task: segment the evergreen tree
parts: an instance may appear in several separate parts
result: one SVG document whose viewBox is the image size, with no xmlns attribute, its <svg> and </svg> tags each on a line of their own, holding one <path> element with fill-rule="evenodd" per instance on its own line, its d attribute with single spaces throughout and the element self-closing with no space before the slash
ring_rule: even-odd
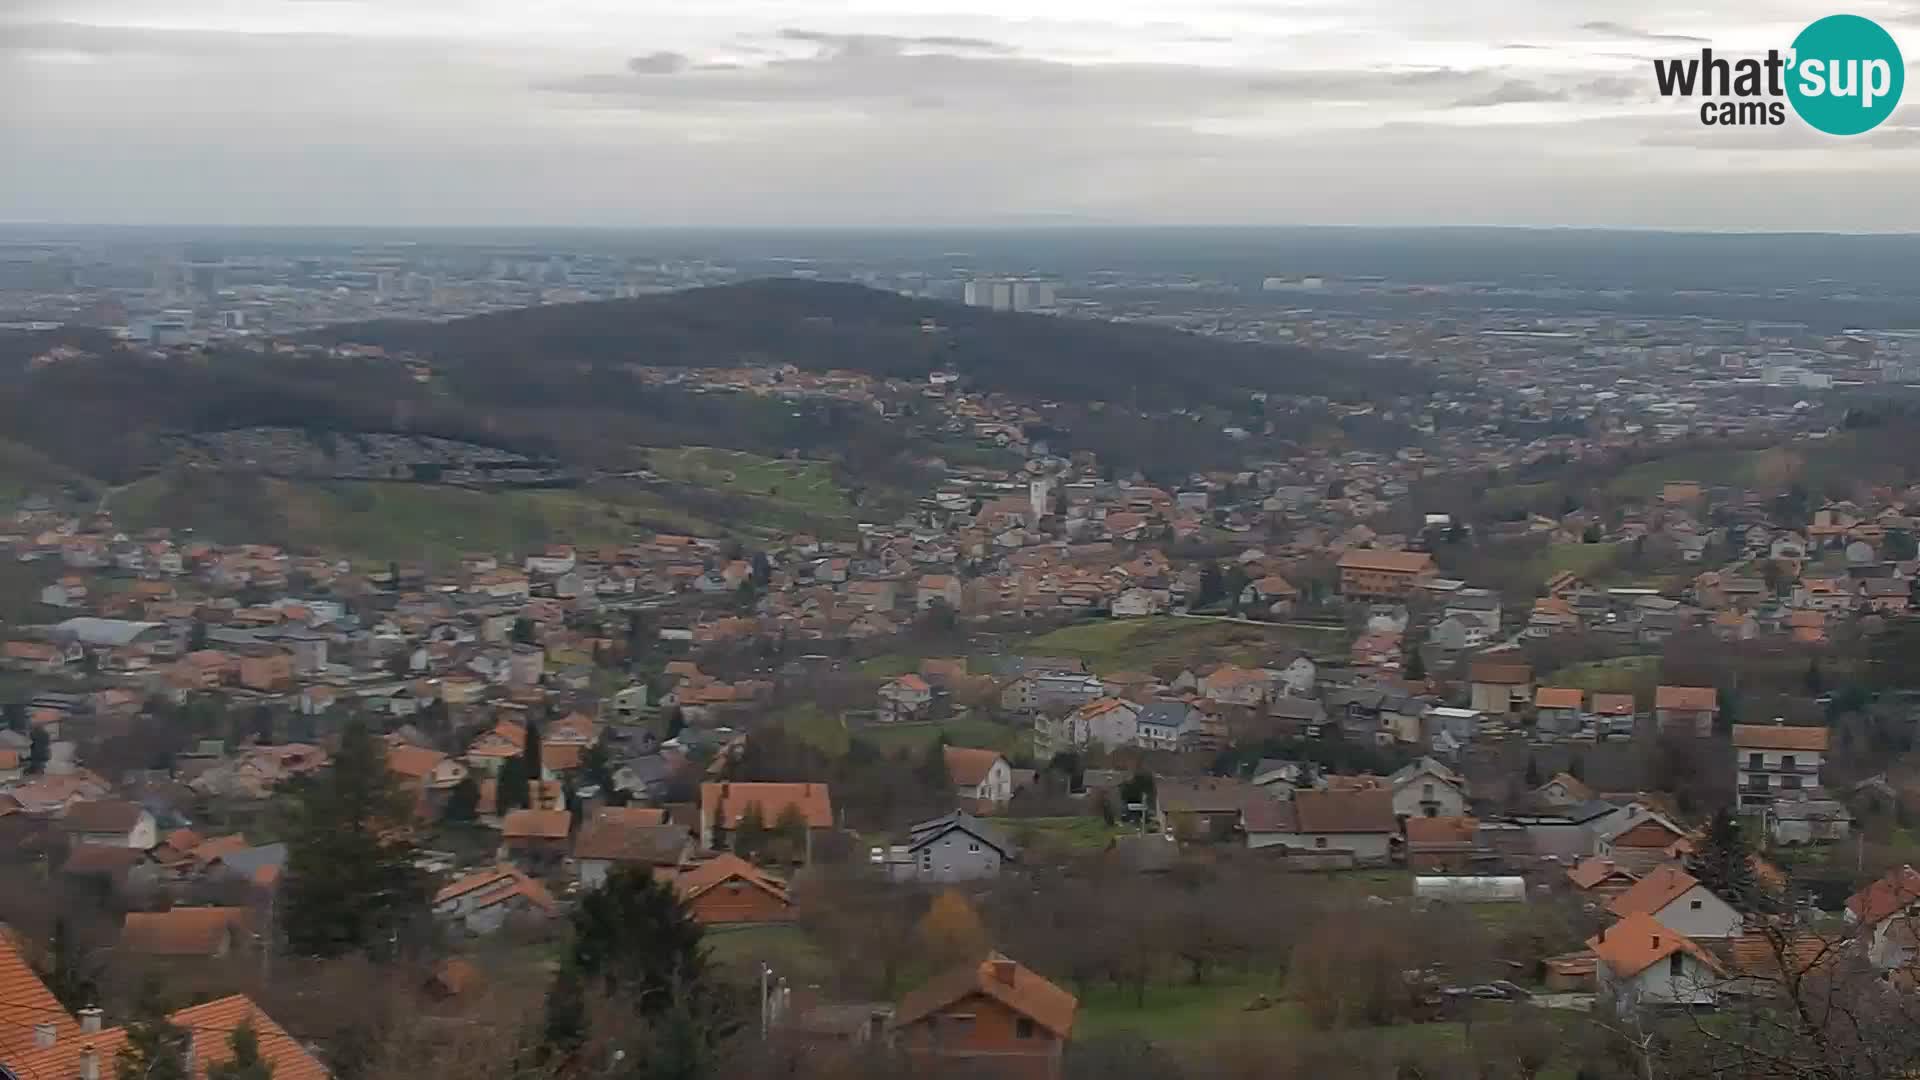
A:
<svg viewBox="0 0 1920 1080">
<path fill-rule="evenodd" d="M 206 649 L 208 645 L 208 630 L 206 624 L 200 621 L 196 620 L 190 628 L 188 639 L 188 652 L 199 651 Z"/>
<path fill-rule="evenodd" d="M 84 950 L 74 938 L 70 921 L 63 915 L 56 918 L 52 930 L 46 962 L 40 969 L 42 980 L 62 1006 L 72 1013 L 97 1003 L 99 966 L 89 961 Z"/>
<path fill-rule="evenodd" d="M 472 822 L 477 818 L 480 795 L 479 784 L 472 775 L 466 775 L 451 789 L 442 815 L 445 821 L 460 823 Z"/>
<path fill-rule="evenodd" d="M 426 881 L 413 864 L 414 847 L 405 837 L 412 823 L 412 802 L 386 767 L 383 747 L 357 717 L 346 724 L 330 768 L 302 779 L 292 789 L 284 924 L 291 949 L 302 955 L 333 956 L 386 944 L 402 923 L 425 909 Z"/>
<path fill-rule="evenodd" d="M 676 737 L 685 730 L 686 724 L 683 711 L 676 705 L 668 711 L 666 719 L 666 739 L 670 740 Z"/>
<path fill-rule="evenodd" d="M 771 584 L 772 568 L 770 561 L 764 552 L 756 552 L 751 560 L 752 574 L 751 579 L 756 586 L 761 589 L 767 588 Z"/>
<path fill-rule="evenodd" d="M 541 730 L 538 721 L 530 715 L 526 727 L 522 754 L 525 764 L 527 776 L 531 780 L 543 779 L 543 751 Z"/>
<path fill-rule="evenodd" d="M 1543 782 L 1540 768 L 1538 762 L 1533 756 L 1529 755 L 1526 766 L 1524 777 L 1524 782 L 1528 789 L 1538 788 Z"/>
<path fill-rule="evenodd" d="M 955 788 L 944 752 L 949 742 L 943 734 L 935 738 L 916 770 L 917 778 L 924 788 L 943 797 L 951 796 Z"/>
<path fill-rule="evenodd" d="M 1808 696 L 1817 698 L 1825 692 L 1826 687 L 1824 675 L 1818 657 L 1811 659 L 1804 677 L 1804 686 Z"/>
<path fill-rule="evenodd" d="M 506 759 L 501 768 L 496 782 L 496 813 L 504 815 L 511 810 L 530 806 L 530 787 L 531 779 L 528 773 L 524 754 Z"/>
<path fill-rule="evenodd" d="M 118 1080 L 189 1080 L 188 1057 L 191 1034 L 169 1020 L 158 1001 L 157 986 L 150 983 L 144 989 L 136 1006 L 134 1019 L 125 1025 L 125 1039 L 116 1056 L 116 1073 Z"/>
<path fill-rule="evenodd" d="M 26 704 L 22 702 L 9 702 L 0 708 L 0 727 L 16 732 L 25 732 L 28 728 L 28 713 Z"/>
<path fill-rule="evenodd" d="M 768 831 L 762 808 L 758 802 L 751 802 L 744 808 L 731 833 L 730 848 L 734 853 L 744 859 L 755 860 L 765 852 L 768 840 Z"/>
<path fill-rule="evenodd" d="M 1570 759 L 1567 771 L 1569 775 L 1576 779 L 1584 780 L 1584 756 L 1575 755 Z"/>
<path fill-rule="evenodd" d="M 271 1063 L 262 1057 L 257 1033 L 250 1021 L 236 1028 L 228 1040 L 232 1056 L 229 1060 L 210 1064 L 206 1070 L 207 1080 L 272 1080 L 274 1069 Z"/>
<path fill-rule="evenodd" d="M 1760 896 L 1753 872 L 1751 851 L 1744 837 L 1741 821 L 1724 807 L 1715 814 L 1698 849 L 1687 861 L 1687 871 L 1712 892 L 1736 907 L 1749 910 L 1759 902 Z"/>
<path fill-rule="evenodd" d="M 602 886 L 583 895 L 571 915 L 573 939 L 562 966 L 571 968 L 584 985 L 628 997 L 642 1017 L 658 1016 L 670 1010 L 675 995 L 703 988 L 708 976 L 708 958 L 703 943 L 703 929 L 686 908 L 670 884 L 655 878 L 646 867 L 622 867 L 611 872 Z"/>
<path fill-rule="evenodd" d="M 44 728 L 33 728 L 29 734 L 29 745 L 25 771 L 29 775 L 41 775 L 50 757 L 50 737 Z"/>
<path fill-rule="evenodd" d="M 522 616 L 516 618 L 512 626 L 510 637 L 512 642 L 519 644 L 531 645 L 535 643 L 535 624 L 531 618 Z"/>
<path fill-rule="evenodd" d="M 1193 603 L 1194 608 L 1207 608 L 1222 601 L 1225 597 L 1224 573 L 1218 563 L 1209 562 L 1203 567 L 1198 591 Z"/>
<path fill-rule="evenodd" d="M 806 858 L 809 846 L 808 841 L 809 826 L 804 814 L 797 804 L 789 803 L 777 817 L 772 830 L 772 847 L 781 859 L 791 862 L 797 862 Z"/>
<path fill-rule="evenodd" d="M 1407 679 L 1413 681 L 1424 681 L 1427 677 L 1427 668 L 1421 652 L 1417 645 L 1410 649 L 1405 671 Z"/>
</svg>

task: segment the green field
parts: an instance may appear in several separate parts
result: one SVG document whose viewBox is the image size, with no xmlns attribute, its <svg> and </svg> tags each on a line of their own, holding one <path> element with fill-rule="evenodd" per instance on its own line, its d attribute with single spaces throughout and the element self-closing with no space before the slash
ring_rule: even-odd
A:
<svg viewBox="0 0 1920 1080">
<path fill-rule="evenodd" d="M 1078 657 L 1097 673 L 1148 669 L 1160 663 L 1212 660 L 1250 665 L 1279 661 L 1292 649 L 1318 656 L 1344 652 L 1349 642 L 1344 628 L 1309 629 L 1163 616 L 1143 619 L 1119 619 L 1082 622 L 1044 634 L 1005 642 L 1002 651 L 1011 654 Z"/>
<path fill-rule="evenodd" d="M 1667 482 L 1696 481 L 1704 485 L 1747 485 L 1758 481 L 1772 451 L 1758 450 L 1700 450 L 1665 457 L 1628 467 L 1608 483 L 1607 490 L 1613 495 L 1656 499 Z"/>
<path fill-rule="evenodd" d="M 903 749 L 918 751 L 930 745 L 937 736 L 944 736 L 950 745 L 994 749 L 1010 756 L 1029 748 L 1031 731 L 1028 727 L 1003 724 L 981 717 L 963 717 L 938 722 L 873 725 L 856 729 L 854 735 L 889 755 Z"/>
<path fill-rule="evenodd" d="M 781 712 L 779 722 L 790 737 L 813 746 L 830 756 L 839 757 L 848 752 L 849 734 L 843 721 L 811 703 Z"/>
<path fill-rule="evenodd" d="M 1279 978 L 1245 976 L 1219 979 L 1203 985 L 1167 984 L 1150 986 L 1142 999 L 1133 990 L 1107 985 L 1090 986 L 1083 994 L 1074 1032 L 1077 1037 L 1090 1038 L 1130 1033 L 1155 1042 L 1207 1039 L 1223 1035 L 1242 1025 L 1254 1026 L 1263 1034 L 1302 1030 L 1307 1026 L 1298 1006 L 1281 1000 L 1285 989 Z M 1271 1004 L 1266 1008 L 1250 1009 L 1263 995 Z"/>
<path fill-rule="evenodd" d="M 709 928 L 704 938 L 710 957 L 715 964 L 738 975 L 756 976 L 764 963 L 796 986 L 825 978 L 832 968 L 822 951 L 799 927 L 787 925 L 766 925 Z"/>
<path fill-rule="evenodd" d="M 834 477 L 832 467 L 826 462 L 771 459 L 739 451 L 700 447 L 649 450 L 648 458 L 651 469 L 668 480 L 749 500 L 751 509 L 743 525 L 777 531 L 812 531 L 843 535 L 858 513 L 844 486 Z"/>
<path fill-rule="evenodd" d="M 0 503 L 12 502 L 29 495 L 37 494 L 53 497 L 64 488 L 83 494 L 95 491 L 101 486 L 86 476 L 60 465 L 32 448 L 0 438 Z"/>
<path fill-rule="evenodd" d="M 550 543 L 619 544 L 659 531 L 718 534 L 717 525 L 690 516 L 643 489 L 614 483 L 583 488 L 481 492 L 460 488 L 392 482 L 315 483 L 211 472 L 171 472 L 143 479 L 115 495 L 112 507 L 118 522 L 130 530 L 152 526 L 189 527 L 220 542 L 267 542 L 373 562 L 426 560 L 444 564 L 469 551 L 527 551 Z"/>
<path fill-rule="evenodd" d="M 1630 656 L 1615 659 L 1574 664 L 1555 671 L 1541 679 L 1541 684 L 1562 688 L 1576 688 L 1593 692 L 1629 693 L 1657 682 L 1661 660 L 1656 656 Z"/>
</svg>

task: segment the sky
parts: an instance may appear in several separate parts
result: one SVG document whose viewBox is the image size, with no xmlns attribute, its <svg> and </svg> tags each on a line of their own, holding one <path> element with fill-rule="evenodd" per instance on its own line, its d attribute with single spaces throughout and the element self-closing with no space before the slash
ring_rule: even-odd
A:
<svg viewBox="0 0 1920 1080">
<path fill-rule="evenodd" d="M 0 221 L 155 224 L 715 226 L 915 226 L 1127 224 L 1434 224 L 1853 231 L 1920 231 L 1920 88 L 1874 133 L 1838 140 L 1800 126 L 1717 129 L 1700 125 L 1696 106 L 1656 96 L 1652 59 L 1784 49 L 1808 22 L 1839 9 L 1768 0 L 445 0 L 0 0 Z M 1920 60 L 1920 0 L 1853 0 L 1847 10 L 1876 19 Z"/>
</svg>

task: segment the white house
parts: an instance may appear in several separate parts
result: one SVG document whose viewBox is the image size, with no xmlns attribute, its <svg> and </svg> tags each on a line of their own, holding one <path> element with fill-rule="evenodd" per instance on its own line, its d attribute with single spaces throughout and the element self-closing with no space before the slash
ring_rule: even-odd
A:
<svg viewBox="0 0 1920 1080">
<path fill-rule="evenodd" d="M 1087 746 L 1096 743 L 1109 750 L 1136 745 L 1140 739 L 1139 719 L 1143 710 L 1142 705 L 1120 698 L 1104 697 L 1084 705 L 1063 717 L 1053 718 L 1042 715 L 1035 719 L 1035 743 L 1037 752 L 1047 753 Z"/>
<path fill-rule="evenodd" d="M 1596 957 L 1596 978 L 1602 994 L 1611 998 L 1621 1013 L 1652 1005 L 1713 1005 L 1727 976 L 1719 961 L 1691 939 L 1644 914 L 1634 914 L 1605 929 L 1585 943 Z"/>
<path fill-rule="evenodd" d="M 1732 732 L 1739 804 L 1742 809 L 1765 806 L 1776 799 L 1821 796 L 1820 777 L 1830 739 L 1829 729 L 1822 727 L 1788 726 L 1777 719 L 1773 724 L 1733 725 Z"/>
<path fill-rule="evenodd" d="M 930 706 L 933 698 L 933 689 L 920 675 L 912 673 L 907 673 L 883 685 L 878 693 L 881 720 L 898 721 L 916 718 L 924 714 Z"/>
<path fill-rule="evenodd" d="M 984 812 L 1005 806 L 1012 798 L 1012 778 L 1011 767 L 1005 758 L 996 751 L 948 746 L 943 748 L 947 769 L 958 797 L 972 802 L 976 809 Z"/>
<path fill-rule="evenodd" d="M 1280 691 L 1287 695 L 1297 697 L 1311 697 L 1317 680 L 1317 666 L 1313 660 L 1304 654 L 1300 654 L 1278 669 L 1277 679 Z"/>
<path fill-rule="evenodd" d="M 115 800 L 97 800 L 71 804 L 58 822 L 59 829 L 71 844 L 107 846 L 149 851 L 159 844 L 155 815 L 137 803 Z"/>
<path fill-rule="evenodd" d="M 1692 939 L 1721 940 L 1740 936 L 1744 930 L 1744 918 L 1739 912 L 1677 865 L 1670 864 L 1654 869 L 1607 905 L 1612 914 L 1623 917 L 1643 915 Z"/>
<path fill-rule="evenodd" d="M 1463 777 L 1432 757 L 1423 757 L 1393 773 L 1389 780 L 1392 790 L 1393 812 L 1400 817 L 1450 817 L 1463 815 L 1467 808 L 1466 784 Z"/>
<path fill-rule="evenodd" d="M 1114 600 L 1111 606 L 1111 614 L 1117 618 L 1145 617 L 1162 614 L 1169 604 L 1169 591 L 1135 587 L 1124 590 Z"/>
</svg>

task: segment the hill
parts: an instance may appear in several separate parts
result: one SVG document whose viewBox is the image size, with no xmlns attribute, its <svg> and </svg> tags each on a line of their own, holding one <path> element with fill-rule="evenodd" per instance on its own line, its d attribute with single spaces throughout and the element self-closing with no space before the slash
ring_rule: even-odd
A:
<svg viewBox="0 0 1920 1080">
<path fill-rule="evenodd" d="M 792 364 L 804 370 L 850 369 L 885 377 L 917 378 L 937 369 L 957 370 L 982 388 L 1064 400 L 1147 400 L 1185 404 L 1226 402 L 1251 389 L 1340 396 L 1407 389 L 1405 366 L 1299 348 L 1245 343 L 1141 325 L 993 311 L 913 298 L 856 285 L 795 279 L 765 279 L 626 300 L 536 307 L 440 323 L 380 322 L 335 326 L 315 335 L 317 340 L 369 344 L 414 352 L 451 365 L 450 380 L 466 394 L 546 398 L 582 392 L 625 364 L 674 367 Z"/>
</svg>

